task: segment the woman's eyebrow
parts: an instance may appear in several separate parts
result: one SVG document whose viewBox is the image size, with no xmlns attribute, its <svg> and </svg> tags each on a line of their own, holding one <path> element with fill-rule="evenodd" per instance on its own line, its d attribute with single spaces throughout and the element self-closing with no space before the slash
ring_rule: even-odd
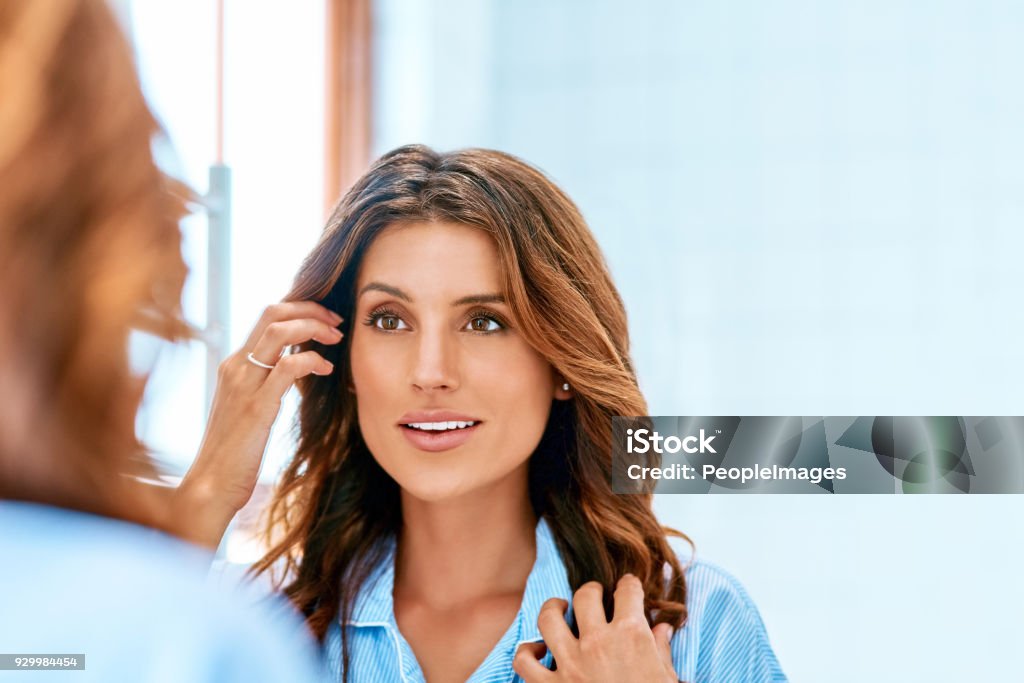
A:
<svg viewBox="0 0 1024 683">
<path fill-rule="evenodd" d="M 400 289 L 389 285 L 374 281 L 367 284 L 359 291 L 357 298 L 369 291 L 380 291 L 391 295 L 410 303 L 412 302 L 412 298 Z"/>
<path fill-rule="evenodd" d="M 505 304 L 505 298 L 500 294 L 479 294 L 462 297 L 451 303 L 455 306 L 471 304 Z"/>
<path fill-rule="evenodd" d="M 452 302 L 452 306 L 456 306 L 474 304 L 478 305 L 485 304 L 502 304 L 506 303 L 504 295 L 493 293 L 464 296 Z M 412 303 L 413 299 L 401 289 L 382 283 L 374 281 L 367 284 L 359 291 L 358 296 L 360 297 L 365 293 L 369 291 L 379 291 L 394 296 L 407 302 Z"/>
</svg>

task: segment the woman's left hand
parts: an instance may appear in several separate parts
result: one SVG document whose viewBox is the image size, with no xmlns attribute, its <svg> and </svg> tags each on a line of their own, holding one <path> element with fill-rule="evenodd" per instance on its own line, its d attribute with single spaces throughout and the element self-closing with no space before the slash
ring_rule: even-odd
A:
<svg viewBox="0 0 1024 683">
<path fill-rule="evenodd" d="M 611 622 L 607 621 L 602 601 L 603 587 L 597 582 L 589 582 L 578 589 L 573 598 L 574 611 L 580 634 L 578 640 L 572 633 L 564 617 L 568 604 L 564 599 L 553 598 L 544 603 L 538 617 L 538 625 L 545 643 L 527 643 L 520 646 L 513 661 L 513 670 L 527 683 L 676 683 L 678 679 L 673 668 L 669 643 L 672 635 L 672 626 L 662 623 L 650 629 L 645 616 L 643 587 L 638 577 L 628 574 L 620 578 L 614 593 L 614 613 Z M 557 671 L 548 670 L 538 661 L 549 647 L 557 664 Z"/>
</svg>

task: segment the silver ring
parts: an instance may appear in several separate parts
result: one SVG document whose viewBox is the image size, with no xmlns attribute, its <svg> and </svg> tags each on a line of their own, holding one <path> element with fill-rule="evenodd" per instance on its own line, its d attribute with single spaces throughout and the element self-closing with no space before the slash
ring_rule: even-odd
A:
<svg viewBox="0 0 1024 683">
<path fill-rule="evenodd" d="M 255 358 L 252 352 L 249 352 L 247 356 L 247 361 L 258 367 L 270 370 L 272 370 L 276 365 L 266 364 L 260 361 Z"/>
</svg>

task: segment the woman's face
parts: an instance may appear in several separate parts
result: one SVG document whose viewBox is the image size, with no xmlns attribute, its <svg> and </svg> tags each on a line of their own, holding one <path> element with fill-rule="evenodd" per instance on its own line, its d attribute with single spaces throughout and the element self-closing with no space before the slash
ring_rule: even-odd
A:
<svg viewBox="0 0 1024 683">
<path fill-rule="evenodd" d="M 356 314 L 351 333 L 351 366 L 361 432 L 372 455 L 406 493 L 425 501 L 438 501 L 487 490 L 525 475 L 527 460 L 539 442 L 548 419 L 552 398 L 567 398 L 551 366 L 522 338 L 501 295 L 501 274 L 496 244 L 483 230 L 456 223 L 415 222 L 391 225 L 380 233 L 365 253 L 356 284 Z"/>
</svg>

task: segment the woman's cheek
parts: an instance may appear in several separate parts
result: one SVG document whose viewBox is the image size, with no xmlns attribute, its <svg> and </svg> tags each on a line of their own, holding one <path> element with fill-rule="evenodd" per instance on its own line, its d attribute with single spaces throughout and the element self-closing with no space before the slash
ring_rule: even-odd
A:
<svg viewBox="0 0 1024 683">
<path fill-rule="evenodd" d="M 503 363 L 493 363 L 490 367 L 502 369 L 489 377 L 487 386 L 492 387 L 489 397 L 492 409 L 503 416 L 505 437 L 527 447 L 531 452 L 542 435 L 550 414 L 551 403 L 553 399 L 550 368 L 544 360 L 532 354 L 527 354 L 520 351 L 518 355 L 506 356 Z"/>
<path fill-rule="evenodd" d="M 370 337 L 371 331 L 357 331 L 353 342 L 351 356 L 351 363 L 353 382 L 357 393 L 377 394 L 390 387 L 392 391 L 400 385 L 393 383 L 401 371 L 399 350 L 392 344 L 377 343 Z"/>
</svg>

